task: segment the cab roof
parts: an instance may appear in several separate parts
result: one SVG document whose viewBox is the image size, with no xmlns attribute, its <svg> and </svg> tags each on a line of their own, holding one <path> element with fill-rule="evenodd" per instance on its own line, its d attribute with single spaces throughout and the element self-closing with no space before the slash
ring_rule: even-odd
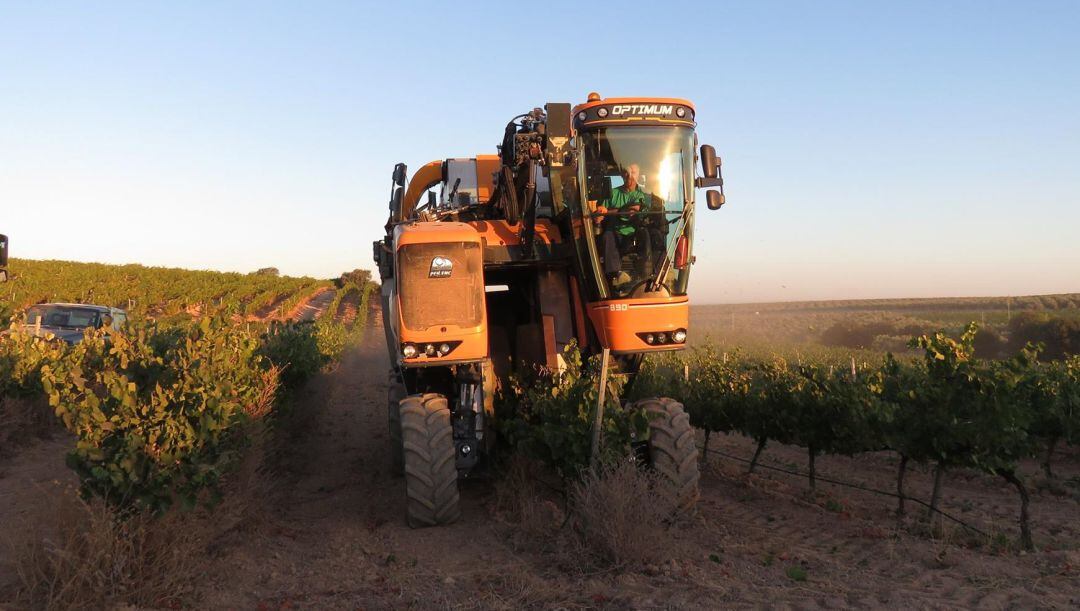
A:
<svg viewBox="0 0 1080 611">
<path fill-rule="evenodd" d="M 123 311 L 113 307 L 105 306 L 90 304 L 72 303 L 54 302 L 44 303 L 34 304 L 34 306 L 53 306 L 79 308 L 93 310 L 98 312 Z"/>
<path fill-rule="evenodd" d="M 696 113 L 696 109 L 693 104 L 688 100 L 676 98 L 631 97 L 600 98 L 598 94 L 590 94 L 587 102 L 578 105 L 573 108 L 574 113 L 601 105 L 620 104 L 663 104 L 680 105 L 685 106 Z"/>
</svg>

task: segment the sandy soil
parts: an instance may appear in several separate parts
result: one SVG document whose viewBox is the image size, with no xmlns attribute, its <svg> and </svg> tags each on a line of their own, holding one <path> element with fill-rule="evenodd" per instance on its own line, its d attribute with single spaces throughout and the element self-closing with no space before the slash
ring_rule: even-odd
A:
<svg viewBox="0 0 1080 611">
<path fill-rule="evenodd" d="M 353 322 L 357 317 L 360 299 L 360 294 L 354 291 L 347 294 L 340 303 L 336 315 L 337 319 L 347 325 L 351 326 Z"/>
<path fill-rule="evenodd" d="M 1074 608 L 1080 605 L 1080 507 L 1074 487 L 1036 492 L 1032 504 L 1036 543 L 1042 551 L 1022 555 L 986 545 L 948 525 L 943 540 L 929 537 L 913 506 L 908 520 L 897 522 L 892 499 L 821 484 L 816 498 L 806 494 L 806 480 L 767 471 L 749 477 L 741 463 L 711 456 L 705 465 L 698 513 L 671 531 L 673 552 L 667 562 L 632 572 L 569 573 L 548 555 L 516 546 L 494 512 L 495 482 L 474 480 L 463 487 L 463 519 L 452 526 L 411 531 L 405 524 L 403 483 L 388 474 L 385 405 L 387 358 L 377 325 L 362 345 L 349 349 L 338 369 L 317 377 L 298 398 L 302 418 L 280 463 L 275 493 L 268 495 L 259 519 L 231 531 L 213 544 L 190 605 L 196 608 L 649 608 L 810 607 L 995 608 Z M 64 440 L 38 443 L 0 465 L 0 535 L 12 532 L 15 517 L 43 510 L 38 486 L 64 486 L 72 480 L 63 465 Z M 946 482 L 945 508 L 986 530 L 1015 538 L 1016 495 L 998 481 L 968 473 L 953 473 Z M 820 458 L 819 473 L 890 490 L 896 464 L 891 456 L 873 455 L 856 459 Z M 766 450 L 763 463 L 805 469 L 805 458 L 798 448 L 777 447 Z M 712 438 L 711 447 L 749 458 L 753 444 L 740 437 Z M 930 475 L 918 470 L 909 476 L 911 494 L 929 497 Z M 1058 467 L 1066 480 L 1080 472 L 1075 455 Z"/>
<path fill-rule="evenodd" d="M 295 307 L 287 318 L 292 320 L 307 321 L 315 320 L 325 311 L 336 296 L 337 291 L 326 287 L 322 287 L 313 293 Z"/>
</svg>

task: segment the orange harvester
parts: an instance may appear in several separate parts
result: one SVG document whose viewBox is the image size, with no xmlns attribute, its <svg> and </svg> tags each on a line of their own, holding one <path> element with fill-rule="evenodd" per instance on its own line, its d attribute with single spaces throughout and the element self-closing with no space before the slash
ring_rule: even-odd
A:
<svg viewBox="0 0 1080 611">
<path fill-rule="evenodd" d="M 551 103 L 513 118 L 506 126 L 498 154 L 440 160 L 423 165 L 408 182 L 405 164 L 395 165 L 385 237 L 373 245 L 381 278 L 384 327 L 392 365 L 388 403 L 393 469 L 406 477 L 409 523 L 415 526 L 444 524 L 459 517 L 457 480 L 468 476 L 491 450 L 494 390 L 514 369 L 539 366 L 560 369 L 565 348 L 574 342 L 586 355 L 612 354 L 622 372 L 634 374 L 646 353 L 683 349 L 688 333 L 688 297 L 696 187 L 720 187 L 705 194 L 708 208 L 717 210 L 724 202 L 719 160 L 712 146 L 697 147 L 694 106 L 686 100 L 663 98 L 607 98 L 591 93 L 584 104 Z M 695 449 L 669 447 L 673 434 L 690 430 L 682 405 L 668 398 L 645 400 L 656 434 L 641 442 L 637 452 L 645 463 L 673 462 L 660 470 L 674 477 L 690 503 L 697 496 L 697 466 L 682 455 Z M 699 160 L 703 176 L 694 175 Z"/>
</svg>

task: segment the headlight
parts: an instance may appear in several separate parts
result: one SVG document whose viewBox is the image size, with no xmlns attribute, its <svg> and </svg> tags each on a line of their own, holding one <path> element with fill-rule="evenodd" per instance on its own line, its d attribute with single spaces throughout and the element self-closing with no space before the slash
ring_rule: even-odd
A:
<svg viewBox="0 0 1080 611">
<path fill-rule="evenodd" d="M 436 352 L 435 347 L 433 344 L 427 344 L 424 349 L 425 355 L 429 357 L 433 356 Z"/>
<path fill-rule="evenodd" d="M 677 107 L 676 112 L 677 117 L 681 118 L 685 117 L 686 113 L 686 109 L 682 107 Z"/>
<path fill-rule="evenodd" d="M 607 117 L 609 111 L 605 108 L 599 108 L 597 112 L 598 116 L 602 118 Z"/>
<path fill-rule="evenodd" d="M 438 351 L 440 355 L 444 355 L 450 352 L 451 347 L 448 343 L 443 343 L 439 346 Z"/>
<path fill-rule="evenodd" d="M 647 345 L 658 347 L 663 347 L 680 348 L 680 345 L 685 343 L 687 337 L 687 333 L 685 329 L 677 329 L 672 331 L 639 332 L 635 334 Z"/>
<path fill-rule="evenodd" d="M 405 344 L 402 348 L 402 354 L 404 358 L 414 358 L 417 354 L 417 350 L 415 346 L 411 344 Z"/>
</svg>

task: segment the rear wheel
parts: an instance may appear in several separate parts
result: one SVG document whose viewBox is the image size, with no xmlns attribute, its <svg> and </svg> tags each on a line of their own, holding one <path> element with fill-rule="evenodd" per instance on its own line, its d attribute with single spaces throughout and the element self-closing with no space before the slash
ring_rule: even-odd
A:
<svg viewBox="0 0 1080 611">
<path fill-rule="evenodd" d="M 407 395 L 404 385 L 398 381 L 396 376 L 391 376 L 390 384 L 387 393 L 387 401 L 390 447 L 390 461 L 392 474 L 399 477 L 404 474 L 404 456 L 400 410 L 400 403 Z"/>
<path fill-rule="evenodd" d="M 651 467 L 671 482 L 674 487 L 672 491 L 680 508 L 688 508 L 694 505 L 700 496 L 699 486 L 700 474 L 698 463 L 698 452 L 695 441 L 694 431 L 682 404 L 669 397 L 642 399 L 635 403 L 635 407 L 644 408 L 650 418 L 648 448 Z"/>
<path fill-rule="evenodd" d="M 450 414 L 446 398 L 438 394 L 428 393 L 405 397 L 399 404 L 404 455 L 404 469 L 407 497 L 407 515 L 409 525 L 414 528 L 447 524 L 457 520 L 460 514 L 455 451 Z"/>
</svg>

